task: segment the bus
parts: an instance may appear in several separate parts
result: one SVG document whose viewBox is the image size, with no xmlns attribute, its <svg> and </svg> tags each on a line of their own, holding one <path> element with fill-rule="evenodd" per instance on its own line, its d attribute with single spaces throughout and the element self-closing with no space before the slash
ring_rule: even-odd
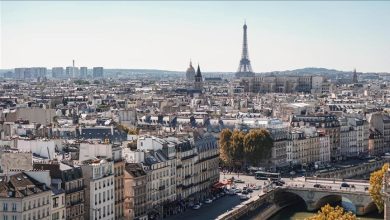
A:
<svg viewBox="0 0 390 220">
<path fill-rule="evenodd" d="M 281 179 L 280 174 L 281 173 L 275 173 L 260 171 L 259 171 L 255 173 L 255 178 L 259 180 L 267 180 L 269 179 L 273 181 L 276 181 Z"/>
</svg>

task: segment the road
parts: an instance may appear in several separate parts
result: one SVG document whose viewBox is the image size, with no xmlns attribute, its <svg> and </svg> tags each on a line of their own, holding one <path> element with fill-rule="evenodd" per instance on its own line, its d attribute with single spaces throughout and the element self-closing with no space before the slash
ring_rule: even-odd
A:
<svg viewBox="0 0 390 220">
<path fill-rule="evenodd" d="M 184 219 L 187 220 L 210 219 L 214 219 L 223 213 L 232 209 L 243 202 L 237 195 L 231 196 L 227 195 L 217 199 L 210 204 L 203 204 L 199 210 L 188 209 L 184 212 L 176 215 L 168 217 L 164 219 L 171 220 L 180 220 Z M 354 191 L 366 191 L 364 188 L 368 186 L 368 183 L 346 182 L 351 185 L 355 185 L 355 189 L 343 187 L 340 188 L 342 182 L 338 181 L 328 180 L 310 180 L 303 177 L 298 177 L 293 179 L 287 178 L 282 178 L 282 180 L 286 182 L 285 186 L 301 187 L 310 188 L 314 188 L 314 184 L 320 184 L 324 186 L 332 187 L 333 190 Z M 220 173 L 220 180 L 232 178 L 239 179 L 244 181 L 244 183 L 235 183 L 236 187 L 241 189 L 248 184 L 253 185 L 257 185 L 263 187 L 271 182 L 267 180 L 256 180 L 254 176 L 241 175 L 233 174 L 226 174 Z M 251 193 L 252 198 L 264 194 L 263 190 L 256 190 Z"/>
<path fill-rule="evenodd" d="M 203 204 L 199 210 L 188 209 L 184 212 L 176 215 L 165 218 L 163 219 L 172 220 L 181 220 L 186 219 L 184 220 L 214 219 L 223 213 L 228 211 L 235 207 L 243 202 L 237 195 L 232 196 L 228 195 L 217 199 L 210 204 Z M 253 176 L 246 176 L 240 175 L 239 178 L 240 179 L 245 181 L 245 183 L 235 183 L 236 187 L 241 189 L 248 184 L 263 186 L 265 181 L 260 180 L 256 180 Z M 234 176 L 235 179 L 238 179 L 238 175 L 231 175 L 225 174 L 225 178 L 222 172 L 221 175 L 221 180 L 230 178 Z M 264 193 L 262 190 L 254 190 L 251 194 L 252 197 L 257 196 Z"/>
</svg>

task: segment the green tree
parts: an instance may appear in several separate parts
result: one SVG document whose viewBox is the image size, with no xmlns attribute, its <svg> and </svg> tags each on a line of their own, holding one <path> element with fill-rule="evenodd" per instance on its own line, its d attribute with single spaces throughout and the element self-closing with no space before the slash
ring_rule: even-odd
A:
<svg viewBox="0 0 390 220">
<path fill-rule="evenodd" d="M 350 212 L 345 212 L 343 208 L 338 206 L 334 207 L 333 207 L 328 204 L 324 206 L 318 212 L 318 213 L 310 217 L 305 219 L 306 220 L 357 220 L 356 215 Z"/>
<path fill-rule="evenodd" d="M 221 131 L 219 135 L 219 142 L 220 158 L 222 162 L 226 165 L 231 165 L 231 141 L 232 133 L 229 129 L 225 129 Z"/>
<path fill-rule="evenodd" d="M 248 161 L 250 163 L 253 165 L 258 165 L 263 162 L 266 162 L 266 159 L 270 157 L 272 146 L 273 148 L 273 141 L 268 131 L 264 129 L 252 129 L 254 130 L 250 130 L 250 132 L 245 135 L 244 142 L 244 149 L 245 157 Z"/>
<path fill-rule="evenodd" d="M 384 206 L 384 202 L 381 194 L 383 181 L 384 174 L 386 173 L 389 168 L 389 164 L 387 163 L 383 165 L 383 166 L 381 169 L 370 174 L 370 183 L 369 192 L 371 197 L 375 203 L 378 209 L 379 213 L 383 212 Z"/>
</svg>

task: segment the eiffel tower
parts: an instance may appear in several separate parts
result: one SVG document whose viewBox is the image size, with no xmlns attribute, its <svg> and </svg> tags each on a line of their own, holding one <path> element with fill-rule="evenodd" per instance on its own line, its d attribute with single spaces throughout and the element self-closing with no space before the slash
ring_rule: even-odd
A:
<svg viewBox="0 0 390 220">
<path fill-rule="evenodd" d="M 247 34 L 247 27 L 246 23 L 244 23 L 243 30 L 243 43 L 241 61 L 240 59 L 239 67 L 236 73 L 236 78 L 247 77 L 253 77 L 254 75 L 250 62 L 249 57 L 248 51 Z"/>
</svg>

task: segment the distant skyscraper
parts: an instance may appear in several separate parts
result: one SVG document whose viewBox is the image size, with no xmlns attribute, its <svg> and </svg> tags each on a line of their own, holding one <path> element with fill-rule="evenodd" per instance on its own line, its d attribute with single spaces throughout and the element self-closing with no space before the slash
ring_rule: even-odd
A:
<svg viewBox="0 0 390 220">
<path fill-rule="evenodd" d="M 47 72 L 47 68 L 45 67 L 32 67 L 30 68 L 15 68 L 15 78 L 19 79 L 38 78 L 46 77 Z"/>
<path fill-rule="evenodd" d="M 192 67 L 192 62 L 190 62 L 190 65 L 186 71 L 186 80 L 189 82 L 194 82 L 195 80 L 195 70 L 193 66 Z"/>
<path fill-rule="evenodd" d="M 69 66 L 67 67 L 66 68 L 66 76 L 64 77 L 68 78 L 72 78 L 78 75 L 79 69 L 77 67 Z"/>
<path fill-rule="evenodd" d="M 247 35 L 247 27 L 246 22 L 243 27 L 243 39 L 242 54 L 238 69 L 236 73 L 236 78 L 245 77 L 253 77 L 254 75 L 249 58 L 248 50 Z"/>
<path fill-rule="evenodd" d="M 101 78 L 103 77 L 103 73 L 104 71 L 103 67 L 93 67 L 93 78 Z"/>
<path fill-rule="evenodd" d="M 80 67 L 80 78 L 86 78 L 87 76 L 88 68 L 86 67 Z"/>
<path fill-rule="evenodd" d="M 63 78 L 64 76 L 64 68 L 62 67 L 53 67 L 52 70 L 52 77 L 55 78 Z"/>
<path fill-rule="evenodd" d="M 354 69 L 353 76 L 353 83 L 358 83 L 358 78 L 357 74 L 356 69 Z"/>
<path fill-rule="evenodd" d="M 203 90 L 201 89 L 203 89 L 203 80 L 199 65 L 198 63 L 197 73 L 196 71 L 195 80 L 195 89 Z"/>
</svg>

